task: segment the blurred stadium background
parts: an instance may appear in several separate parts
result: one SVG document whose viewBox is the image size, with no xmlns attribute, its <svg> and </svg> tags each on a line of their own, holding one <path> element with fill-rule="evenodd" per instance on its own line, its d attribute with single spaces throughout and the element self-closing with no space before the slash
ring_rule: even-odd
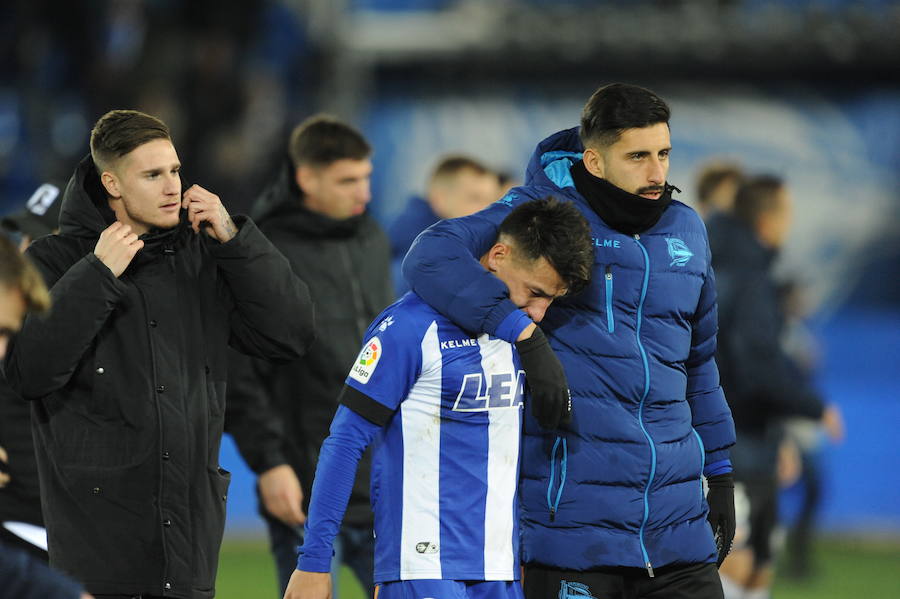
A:
<svg viewBox="0 0 900 599">
<path fill-rule="evenodd" d="M 375 147 L 372 211 L 386 223 L 423 184 L 437 156 L 450 151 L 465 151 L 518 178 L 536 142 L 552 131 L 576 124 L 582 103 L 599 84 L 620 80 L 648 86 L 671 102 L 674 151 L 670 181 L 684 190 L 679 199 L 692 203 L 697 166 L 711 158 L 730 158 L 754 172 L 767 171 L 787 177 L 797 202 L 793 233 L 779 268 L 809 283 L 815 306 L 813 329 L 825 348 L 817 384 L 843 410 L 848 430 L 845 444 L 825 449 L 825 497 L 821 515 L 820 575 L 805 585 L 779 581 L 776 597 L 900 597 L 900 434 L 900 176 L 900 2 L 893 0 L 246 0 L 240 2 L 159 0 L 5 1 L 0 5 L 0 214 L 17 209 L 42 180 L 65 180 L 86 150 L 90 124 L 109 108 L 137 108 L 159 115 L 172 126 L 188 183 L 197 182 L 221 195 L 233 212 L 248 207 L 276 166 L 291 127 L 313 111 L 328 111 L 358 124 Z M 221 464 L 234 472 L 219 589 L 221 598 L 274 597 L 274 579 L 253 497 L 253 479 L 227 440 Z M 784 512 L 788 520 L 797 503 L 787 491 Z"/>
</svg>

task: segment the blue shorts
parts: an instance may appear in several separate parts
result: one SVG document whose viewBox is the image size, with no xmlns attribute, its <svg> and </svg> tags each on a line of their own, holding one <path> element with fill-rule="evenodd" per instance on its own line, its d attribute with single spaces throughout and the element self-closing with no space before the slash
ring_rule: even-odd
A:
<svg viewBox="0 0 900 599">
<path fill-rule="evenodd" d="M 419 580 L 397 581 L 379 584 L 377 598 L 382 599 L 523 599 L 524 595 L 519 581 L 464 581 L 427 579 Z"/>
</svg>

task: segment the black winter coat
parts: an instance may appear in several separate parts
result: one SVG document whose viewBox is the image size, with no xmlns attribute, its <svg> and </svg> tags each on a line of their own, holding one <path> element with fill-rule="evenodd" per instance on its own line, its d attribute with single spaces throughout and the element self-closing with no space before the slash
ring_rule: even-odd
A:
<svg viewBox="0 0 900 599">
<path fill-rule="evenodd" d="M 789 361 L 781 346 L 784 319 L 771 266 L 774 253 L 763 246 L 748 227 L 731 216 L 719 213 L 707 224 L 718 295 L 719 330 L 716 358 L 724 391 L 733 415 L 739 443 L 731 451 L 737 475 L 774 473 L 781 419 L 788 416 L 821 417 L 824 405 L 815 390 L 793 375 Z"/>
<path fill-rule="evenodd" d="M 49 317 L 28 317 L 11 348 L 6 364 L 8 381 L 25 399 L 33 400 L 32 420 L 51 564 L 83 582 L 92 594 L 146 594 L 184 598 L 212 598 L 230 474 L 217 466 L 223 426 L 228 345 L 254 355 L 274 359 L 298 358 L 314 330 L 308 288 L 291 272 L 288 263 L 248 218 L 236 217 L 238 236 L 223 245 L 183 224 L 173 229 L 144 234 L 145 245 L 119 279 L 92 253 L 100 234 L 114 219 L 89 156 L 82 161 L 66 188 L 61 211 L 61 234 L 37 241 L 27 252 L 45 277 L 53 303 Z"/>
<path fill-rule="evenodd" d="M 13 391 L 6 380 L 4 375 L 0 372 L 0 446 L 7 451 L 10 482 L 0 489 L 0 521 L 14 521 L 43 526 L 43 519 L 41 514 L 39 484 L 30 420 L 30 406 Z"/>
<path fill-rule="evenodd" d="M 263 231 L 289 260 L 294 271 L 309 287 L 316 309 L 316 338 L 304 358 L 282 365 L 273 365 L 257 360 L 233 360 L 229 382 L 229 412 L 226 425 L 251 468 L 258 473 L 281 463 L 289 463 L 297 473 L 304 491 L 304 510 L 307 510 L 320 446 L 328 434 L 340 390 L 359 351 L 367 325 L 393 300 L 393 287 L 390 276 L 390 252 L 387 237 L 377 223 L 367 214 L 340 221 L 304 209 L 290 166 L 286 163 L 280 175 L 258 200 L 251 213 Z M 368 453 L 361 462 L 344 522 L 357 526 L 370 526 L 372 521 L 369 493 L 370 460 Z"/>
</svg>

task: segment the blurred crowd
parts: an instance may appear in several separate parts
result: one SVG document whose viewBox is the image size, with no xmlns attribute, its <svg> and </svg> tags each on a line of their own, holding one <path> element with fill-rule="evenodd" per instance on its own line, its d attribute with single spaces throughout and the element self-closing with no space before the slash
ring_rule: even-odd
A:
<svg viewBox="0 0 900 599">
<path fill-rule="evenodd" d="M 283 154 L 282 144 L 289 122 L 308 112 L 317 77 L 299 10 L 279 0 L 251 0 L 240 3 L 129 0 L 77 3 L 14 0 L 0 5 L 0 196 L 7 210 L 46 178 L 68 179 L 72 164 L 86 153 L 89 128 L 99 115 L 112 108 L 135 108 L 160 116 L 171 126 L 182 158 L 191 168 L 183 173 L 188 181 L 197 181 L 216 189 L 225 189 L 245 207 L 270 171 L 272 159 Z"/>
</svg>

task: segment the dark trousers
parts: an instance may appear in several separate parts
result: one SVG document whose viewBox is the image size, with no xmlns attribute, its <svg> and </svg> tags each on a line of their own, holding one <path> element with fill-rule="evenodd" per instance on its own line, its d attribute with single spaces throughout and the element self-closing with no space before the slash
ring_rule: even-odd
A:
<svg viewBox="0 0 900 599">
<path fill-rule="evenodd" d="M 723 592 L 716 564 L 687 564 L 664 567 L 657 569 L 652 579 L 645 570 L 636 568 L 618 568 L 601 571 L 584 572 L 529 566 L 525 566 L 524 590 L 526 599 L 723 599 Z"/>
<path fill-rule="evenodd" d="M 352 570 L 370 598 L 374 594 L 374 537 L 371 527 L 355 527 L 344 524 L 335 543 L 335 556 L 332 562 L 333 599 L 338 599 L 338 590 L 336 582 L 338 566 L 343 563 Z M 303 527 L 292 528 L 267 514 L 262 514 L 267 525 L 270 539 L 270 546 L 276 565 L 281 593 L 279 597 L 283 596 L 290 578 L 296 568 L 299 548 L 303 541 Z"/>
<path fill-rule="evenodd" d="M 46 563 L 49 561 L 48 552 L 32 544 L 2 527 L 0 527 L 0 538 L 6 545 L 15 547 Z"/>
<path fill-rule="evenodd" d="M 788 563 L 788 572 L 792 575 L 801 577 L 811 575 L 812 561 L 811 551 L 812 541 L 815 531 L 816 519 L 821 502 L 822 494 L 822 479 L 817 455 L 813 452 L 802 452 L 802 469 L 803 500 L 800 512 L 788 535 L 786 555 Z"/>
</svg>

